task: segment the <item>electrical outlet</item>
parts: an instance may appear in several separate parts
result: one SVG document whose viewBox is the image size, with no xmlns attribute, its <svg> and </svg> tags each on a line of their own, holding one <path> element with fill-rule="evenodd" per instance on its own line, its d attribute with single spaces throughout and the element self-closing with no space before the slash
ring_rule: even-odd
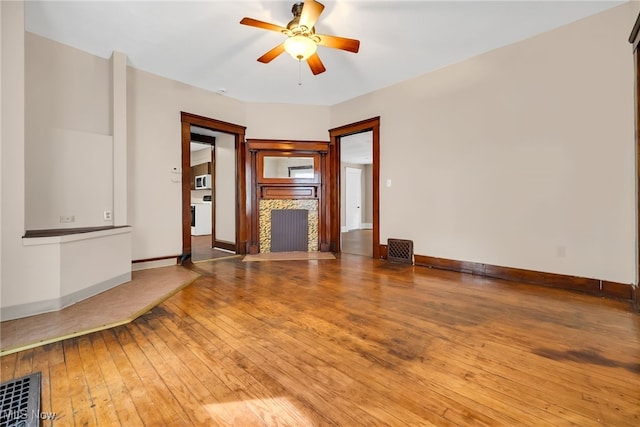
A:
<svg viewBox="0 0 640 427">
<path fill-rule="evenodd" d="M 109 221 L 112 220 L 112 212 L 110 210 L 106 210 L 103 212 L 103 216 L 105 221 Z"/>
<path fill-rule="evenodd" d="M 75 216 L 71 215 L 61 215 L 59 218 L 59 222 L 62 223 L 70 223 L 75 222 Z"/>
</svg>

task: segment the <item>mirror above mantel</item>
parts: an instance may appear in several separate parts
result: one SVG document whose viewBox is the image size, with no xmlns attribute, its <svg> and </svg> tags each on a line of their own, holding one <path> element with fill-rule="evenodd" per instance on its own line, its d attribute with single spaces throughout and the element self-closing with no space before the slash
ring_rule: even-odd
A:
<svg viewBox="0 0 640 427">
<path fill-rule="evenodd" d="M 262 151 L 257 153 L 257 177 L 260 182 L 287 183 L 309 183 L 318 182 L 319 176 L 319 153 L 313 153 L 278 152 L 274 151 Z"/>
<path fill-rule="evenodd" d="M 263 178 L 305 178 L 314 179 L 314 158 L 311 156 L 306 157 L 294 156 L 263 156 Z"/>
</svg>

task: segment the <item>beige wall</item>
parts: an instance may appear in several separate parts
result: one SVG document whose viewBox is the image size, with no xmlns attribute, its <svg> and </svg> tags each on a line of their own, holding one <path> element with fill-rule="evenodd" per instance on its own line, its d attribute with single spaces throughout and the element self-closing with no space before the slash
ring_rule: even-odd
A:
<svg viewBox="0 0 640 427">
<path fill-rule="evenodd" d="M 173 255 L 181 252 L 181 185 L 172 181 L 171 168 L 181 166 L 180 111 L 184 111 L 246 126 L 248 138 L 311 140 L 328 140 L 328 129 L 375 116 L 381 116 L 381 181 L 392 179 L 392 188 L 381 186 L 381 242 L 391 237 L 412 239 L 419 254 L 625 282 L 635 282 L 635 187 L 633 101 L 633 61 L 627 37 L 637 12 L 636 4 L 628 4 L 508 47 L 502 48 L 429 74 L 332 107 L 245 103 L 128 67 L 127 71 L 128 221 L 133 227 L 133 260 Z M 2 208 L 2 271 L 4 295 L 5 266 L 24 231 L 24 193 L 20 186 L 26 171 L 18 165 L 25 145 L 5 149 L 7 138 L 20 141 L 20 126 L 4 126 L 12 117 L 5 106 L 14 101 L 3 85 Z M 84 120 L 84 104 L 72 104 L 57 120 L 67 128 L 108 135 L 109 115 L 108 87 L 96 86 L 102 100 Z M 20 82 L 24 71 L 6 61 L 21 58 L 4 50 L 4 35 L 8 28 L 3 25 L 2 79 Z M 63 56 L 70 64 L 78 54 L 72 49 L 41 40 L 40 48 Z M 103 60 L 78 58 L 78 72 L 91 73 Z M 68 89 L 66 77 L 58 74 L 63 90 L 75 91 L 87 83 L 84 79 Z M 28 151 L 31 163 L 38 151 Z M 11 189 L 6 186 L 7 176 L 13 180 Z M 34 77 L 27 71 L 27 87 Z M 2 1 L 3 24 L 7 7 Z M 31 122 L 28 131 L 40 126 Z"/>
<path fill-rule="evenodd" d="M 24 232 L 24 177 L 25 173 L 24 166 L 24 93 L 25 83 L 24 60 L 24 4 L 20 2 L 0 2 L 0 91 L 1 97 L 0 114 L 0 231 L 1 235 L 0 244 L 0 298 L 2 307 L 19 299 L 21 292 L 34 291 L 28 284 L 22 284 L 18 273 L 25 263 L 21 239 Z"/>
<path fill-rule="evenodd" d="M 215 201 L 216 239 L 222 241 L 235 243 L 236 223 L 236 193 L 235 136 L 228 134 L 222 134 L 216 138 L 216 163 L 215 167 L 216 187 Z"/>
<path fill-rule="evenodd" d="M 381 182 L 392 179 L 392 187 L 381 186 L 381 242 L 390 237 L 413 239 L 416 254 L 611 280 L 626 283 L 635 282 L 635 199 L 633 67 L 631 45 L 626 41 L 637 13 L 637 5 L 627 4 L 586 19 L 333 107 L 330 126 L 334 127 L 375 116 L 381 116 Z"/>
<path fill-rule="evenodd" d="M 247 138 L 267 139 L 302 140 L 321 141 L 329 141 L 329 118 L 330 108 L 323 106 L 309 106 L 299 105 L 250 103 L 246 105 L 247 111 Z"/>
<path fill-rule="evenodd" d="M 105 221 L 103 215 L 105 210 L 113 211 L 113 140 L 111 134 L 111 67 L 109 61 L 27 32 L 25 36 L 25 70 L 27 83 L 25 90 L 25 169 L 25 226 L 30 230 L 111 225 L 113 221 Z M 60 216 L 73 217 L 73 222 L 61 223 Z"/>
<path fill-rule="evenodd" d="M 245 105 L 238 101 L 129 67 L 127 79 L 128 109 L 129 183 L 129 220 L 133 228 L 133 260 L 178 255 L 182 253 L 182 242 L 181 183 L 172 181 L 171 168 L 181 166 L 181 128 L 180 115 L 182 111 L 241 125 L 245 123 Z"/>
</svg>

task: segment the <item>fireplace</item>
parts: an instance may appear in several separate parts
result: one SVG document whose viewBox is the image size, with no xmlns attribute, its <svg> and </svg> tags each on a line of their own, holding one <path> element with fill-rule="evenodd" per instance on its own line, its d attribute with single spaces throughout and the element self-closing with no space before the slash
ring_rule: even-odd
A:
<svg viewBox="0 0 640 427">
<path fill-rule="evenodd" d="M 250 178 L 248 185 L 250 205 L 247 212 L 249 225 L 247 250 L 249 254 L 285 251 L 292 247 L 310 252 L 319 251 L 329 251 L 331 246 L 329 241 L 331 218 L 328 205 L 329 173 L 328 163 L 330 155 L 328 142 L 315 141 L 256 140 L 251 139 L 247 141 L 248 164 L 247 169 Z M 279 229 L 273 230 L 272 211 L 299 210 L 301 218 L 307 217 L 306 222 L 295 220 L 299 226 L 293 227 L 293 219 L 284 219 Z M 300 238 L 295 246 L 286 246 L 293 241 L 295 236 Z M 281 241 L 272 242 L 272 230 L 277 239 Z M 280 212 L 276 216 L 293 214 L 288 212 Z"/>
<path fill-rule="evenodd" d="M 268 199 L 264 200 L 260 200 L 259 209 L 259 231 L 260 253 L 272 252 L 272 211 L 284 211 L 289 210 L 296 211 L 303 210 L 307 211 L 307 251 L 318 251 L 318 200 L 273 199 Z M 278 251 L 282 246 L 278 243 L 275 251 Z M 277 230 L 279 235 L 282 230 Z M 289 236 L 284 236 L 285 241 Z"/>
</svg>

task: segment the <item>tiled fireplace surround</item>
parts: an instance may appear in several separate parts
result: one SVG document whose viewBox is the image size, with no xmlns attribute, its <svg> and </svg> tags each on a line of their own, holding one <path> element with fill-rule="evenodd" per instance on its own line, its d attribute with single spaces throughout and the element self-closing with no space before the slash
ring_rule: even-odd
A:
<svg viewBox="0 0 640 427">
<path fill-rule="evenodd" d="M 319 235 L 318 230 L 318 200 L 308 199 L 310 200 L 282 199 L 264 199 L 259 201 L 259 241 L 261 253 L 267 253 L 271 251 L 271 211 L 283 209 L 303 209 L 308 210 L 308 251 L 319 251 L 318 239 Z"/>
</svg>

